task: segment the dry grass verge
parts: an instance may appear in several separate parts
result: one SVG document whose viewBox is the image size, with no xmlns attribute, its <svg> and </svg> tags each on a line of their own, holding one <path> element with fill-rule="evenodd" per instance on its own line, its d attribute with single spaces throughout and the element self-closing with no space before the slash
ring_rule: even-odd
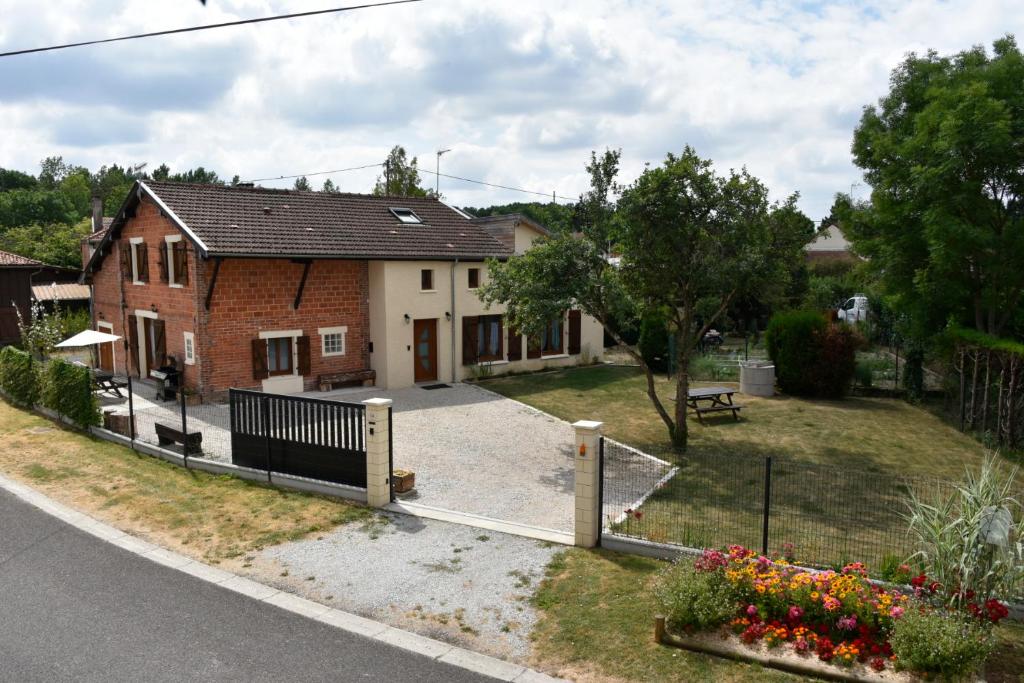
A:
<svg viewBox="0 0 1024 683">
<path fill-rule="evenodd" d="M 326 530 L 345 523 L 361 522 L 373 528 L 381 518 L 367 508 L 325 497 L 282 490 L 233 478 L 187 470 L 151 457 L 137 454 L 125 447 L 57 426 L 53 422 L 0 401 L 0 436 L 5 446 L 0 452 L 0 471 L 66 504 L 144 539 L 212 564 L 241 562 L 250 551 Z"/>
</svg>

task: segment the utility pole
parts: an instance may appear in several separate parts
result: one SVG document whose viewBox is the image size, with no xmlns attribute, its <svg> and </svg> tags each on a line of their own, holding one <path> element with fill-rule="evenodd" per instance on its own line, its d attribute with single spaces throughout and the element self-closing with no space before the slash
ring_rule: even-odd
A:
<svg viewBox="0 0 1024 683">
<path fill-rule="evenodd" d="M 390 157 L 384 161 L 385 187 L 385 196 L 390 196 Z"/>
<path fill-rule="evenodd" d="M 451 151 L 451 149 L 445 149 L 436 151 L 436 160 L 435 183 L 435 195 L 438 199 L 440 197 L 439 188 L 439 182 L 440 178 L 439 167 L 440 159 L 442 155 Z"/>
</svg>

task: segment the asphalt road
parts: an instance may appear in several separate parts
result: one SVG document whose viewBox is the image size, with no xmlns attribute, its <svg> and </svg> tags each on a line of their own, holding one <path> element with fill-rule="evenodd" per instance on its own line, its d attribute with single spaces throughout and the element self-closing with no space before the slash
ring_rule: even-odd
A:
<svg viewBox="0 0 1024 683">
<path fill-rule="evenodd" d="M 0 490 L 0 680 L 7 681 L 354 681 L 359 680 L 473 682 L 495 680 L 316 622 L 144 559 L 83 532 Z"/>
</svg>

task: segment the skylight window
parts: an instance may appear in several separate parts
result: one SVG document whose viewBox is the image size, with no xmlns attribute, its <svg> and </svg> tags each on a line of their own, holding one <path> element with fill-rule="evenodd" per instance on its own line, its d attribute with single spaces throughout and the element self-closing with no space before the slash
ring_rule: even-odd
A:
<svg viewBox="0 0 1024 683">
<path fill-rule="evenodd" d="M 393 207 L 388 209 L 401 223 L 408 224 L 419 224 L 423 222 L 411 209 L 405 208 L 397 208 Z"/>
</svg>

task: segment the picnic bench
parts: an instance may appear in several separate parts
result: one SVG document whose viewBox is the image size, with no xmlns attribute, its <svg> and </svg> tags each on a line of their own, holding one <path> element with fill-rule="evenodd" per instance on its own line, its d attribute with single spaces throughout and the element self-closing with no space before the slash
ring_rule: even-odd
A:
<svg viewBox="0 0 1024 683">
<path fill-rule="evenodd" d="M 376 375 L 375 370 L 371 369 L 349 372 L 326 373 L 318 375 L 317 383 L 321 391 L 330 391 L 335 385 L 342 384 L 350 384 L 359 383 L 366 386 L 368 382 L 374 382 Z"/>
<path fill-rule="evenodd" d="M 731 388 L 723 387 L 702 387 L 700 388 L 690 389 L 688 393 L 687 404 L 695 413 L 699 421 L 703 424 L 703 415 L 718 412 L 731 411 L 735 420 L 739 419 L 738 414 L 743 406 L 733 403 L 732 397 L 736 390 Z"/>
<path fill-rule="evenodd" d="M 127 381 L 116 378 L 112 373 L 101 370 L 93 370 L 92 373 L 93 380 L 96 391 L 107 393 L 112 393 L 121 398 L 125 397 L 120 390 L 128 386 Z"/>
<path fill-rule="evenodd" d="M 201 454 L 202 432 L 191 432 L 186 435 L 179 429 L 160 423 L 156 423 L 155 428 L 159 445 L 163 446 L 170 445 L 175 443 L 182 444 L 186 455 L 197 454 Z"/>
</svg>

